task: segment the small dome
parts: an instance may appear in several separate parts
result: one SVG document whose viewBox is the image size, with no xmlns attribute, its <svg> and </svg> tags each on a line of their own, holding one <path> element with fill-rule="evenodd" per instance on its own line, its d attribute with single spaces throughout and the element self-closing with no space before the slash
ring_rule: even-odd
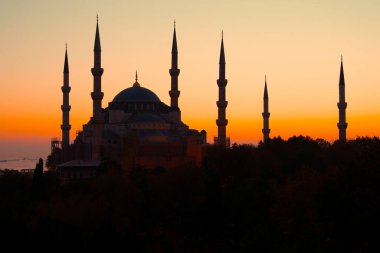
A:
<svg viewBox="0 0 380 253">
<path fill-rule="evenodd" d="M 113 100 L 113 102 L 160 102 L 160 100 L 156 94 L 150 90 L 146 88 L 135 85 L 133 87 L 127 88 L 122 91 L 118 94 L 117 94 Z"/>
</svg>

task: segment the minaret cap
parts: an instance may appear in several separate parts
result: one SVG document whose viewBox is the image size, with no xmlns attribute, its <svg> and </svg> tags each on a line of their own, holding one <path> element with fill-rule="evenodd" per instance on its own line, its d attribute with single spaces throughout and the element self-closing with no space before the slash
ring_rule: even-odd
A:
<svg viewBox="0 0 380 253">
<path fill-rule="evenodd" d="M 343 58 L 341 54 L 341 61 L 340 74 L 339 85 L 345 86 L 344 70 L 343 67 Z"/>
<path fill-rule="evenodd" d="M 266 74 L 265 76 L 265 80 L 264 95 L 264 99 L 268 99 L 267 83 L 266 78 Z"/>
<path fill-rule="evenodd" d="M 220 59 L 219 64 L 225 64 L 225 60 L 224 45 L 223 36 L 223 32 L 222 30 L 222 35 L 221 46 L 220 55 Z"/>
<path fill-rule="evenodd" d="M 67 44 L 66 44 L 65 58 L 64 67 L 64 71 L 62 72 L 66 73 L 69 73 L 68 57 L 67 50 Z"/>
<path fill-rule="evenodd" d="M 94 47 L 94 52 L 101 52 L 101 45 L 100 40 L 99 29 L 98 20 L 98 16 L 97 14 L 97 18 L 96 33 Z"/>
<path fill-rule="evenodd" d="M 177 54 L 178 52 L 177 46 L 176 31 L 176 23 L 174 19 L 174 29 L 173 38 L 172 49 L 172 53 L 173 53 Z"/>
</svg>

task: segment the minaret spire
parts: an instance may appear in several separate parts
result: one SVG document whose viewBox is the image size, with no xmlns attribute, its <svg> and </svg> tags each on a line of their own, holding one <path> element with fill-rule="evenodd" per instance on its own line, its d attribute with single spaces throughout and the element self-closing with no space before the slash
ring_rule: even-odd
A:
<svg viewBox="0 0 380 253">
<path fill-rule="evenodd" d="M 171 62 L 171 68 L 169 71 L 171 78 L 171 89 L 169 93 L 171 100 L 171 106 L 172 114 L 171 112 L 174 121 L 179 122 L 181 121 L 181 113 L 178 104 L 178 100 L 180 93 L 178 89 L 178 78 L 180 71 L 180 69 L 178 69 L 178 50 L 177 46 L 176 29 L 176 23 L 174 20 L 174 26 L 173 37 L 172 48 L 171 55 L 172 53 Z"/>
<path fill-rule="evenodd" d="M 221 47 L 220 54 L 220 61 L 219 59 L 220 68 L 223 67 L 224 71 L 223 70 L 223 74 L 225 74 L 225 64 L 226 64 L 225 60 L 224 45 L 224 41 L 223 30 L 222 33 Z"/>
<path fill-rule="evenodd" d="M 348 125 L 346 121 L 346 113 L 347 103 L 345 99 L 345 82 L 343 64 L 343 58 L 341 54 L 340 78 L 339 79 L 339 101 L 337 104 L 339 111 L 339 121 L 337 125 L 339 130 L 339 140 L 342 141 L 346 141 L 346 129 Z"/>
<path fill-rule="evenodd" d="M 218 118 L 216 121 L 216 123 L 218 127 L 218 131 L 217 144 L 222 146 L 224 147 L 229 146 L 229 142 L 227 138 L 226 137 L 226 127 L 228 123 L 228 121 L 226 118 L 226 108 L 228 104 L 226 100 L 226 93 L 225 88 L 228 82 L 225 78 L 225 60 L 224 45 L 223 30 L 222 32 L 221 47 L 220 51 L 219 68 L 219 78 L 217 82 L 219 89 L 219 98 L 217 102 L 218 112 Z"/>
<path fill-rule="evenodd" d="M 94 48 L 94 52 L 101 52 L 100 34 L 99 33 L 98 17 L 98 14 L 97 16 L 96 32 L 95 39 Z"/>
<path fill-rule="evenodd" d="M 100 150 L 102 135 L 102 125 L 103 121 L 102 110 L 102 101 L 104 94 L 101 88 L 101 78 L 104 70 L 101 66 L 101 49 L 99 29 L 98 16 L 97 17 L 96 32 L 95 36 L 94 49 L 94 65 L 91 70 L 93 77 L 93 91 L 91 95 L 93 102 L 93 111 L 92 122 L 94 126 L 93 141 L 92 155 L 92 159 L 96 160 L 100 160 Z"/>
<path fill-rule="evenodd" d="M 269 110 L 269 100 L 267 88 L 267 84 L 266 75 L 265 76 L 265 84 L 264 88 L 263 105 L 263 114 L 262 112 L 263 120 L 263 127 L 262 131 L 263 135 L 263 142 L 267 141 L 269 138 L 270 131 L 269 126 L 269 119 L 270 115 Z"/>
<path fill-rule="evenodd" d="M 172 67 L 177 68 L 178 66 L 178 51 L 177 47 L 176 30 L 176 24 L 174 20 L 174 27 L 173 36 L 172 49 L 171 53 L 172 51 Z"/>
<path fill-rule="evenodd" d="M 64 68 L 64 73 L 70 74 L 69 73 L 68 58 L 67 49 L 67 42 L 66 45 L 65 55 Z"/>
<path fill-rule="evenodd" d="M 68 161 L 69 157 L 70 132 L 71 126 L 69 122 L 69 114 L 71 107 L 69 104 L 69 94 L 71 90 L 71 88 L 69 84 L 69 69 L 68 60 L 67 45 L 66 43 L 65 58 L 64 64 L 63 79 L 63 85 L 61 88 L 63 95 L 63 103 L 61 107 L 62 113 L 62 123 L 61 127 L 62 133 L 62 145 L 63 161 Z"/>
</svg>

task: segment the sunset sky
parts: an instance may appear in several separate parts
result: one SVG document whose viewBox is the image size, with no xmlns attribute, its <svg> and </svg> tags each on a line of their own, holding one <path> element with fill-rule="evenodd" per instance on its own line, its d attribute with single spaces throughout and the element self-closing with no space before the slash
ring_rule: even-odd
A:
<svg viewBox="0 0 380 253">
<path fill-rule="evenodd" d="M 66 1 L 40 0 L 0 0 L 0 159 L 31 156 L 45 156 L 49 153 L 51 137 L 60 137 L 63 71 L 65 42 L 68 46 L 70 73 L 71 137 L 88 121 L 92 113 L 92 101 L 90 95 L 93 83 L 90 69 L 93 64 L 93 49 L 97 12 L 99 16 L 103 69 L 102 87 L 104 94 L 103 107 L 107 107 L 117 93 L 134 83 L 134 71 L 138 71 L 140 84 L 156 93 L 164 103 L 169 104 L 171 46 L 174 20 L 176 20 L 180 75 L 179 86 L 181 93 L 179 100 L 183 121 L 192 128 L 207 130 L 209 142 L 216 134 L 218 65 L 221 34 L 223 29 L 227 67 L 227 117 L 229 121 L 227 132 L 233 142 L 244 143 L 257 143 L 262 137 L 262 104 L 265 73 L 268 83 L 271 136 L 280 135 L 285 138 L 300 134 L 332 141 L 338 137 L 338 86 L 340 62 L 340 55 L 343 54 L 346 83 L 348 137 L 380 136 L 380 0 L 268 0 L 264 1 L 246 0 L 195 0 L 191 1 L 155 0 L 138 1 L 116 0 L 70 0 Z"/>
</svg>

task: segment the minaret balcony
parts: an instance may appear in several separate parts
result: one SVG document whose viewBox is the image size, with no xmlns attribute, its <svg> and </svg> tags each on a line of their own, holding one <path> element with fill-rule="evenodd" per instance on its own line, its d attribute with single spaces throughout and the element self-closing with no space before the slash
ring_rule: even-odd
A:
<svg viewBox="0 0 380 253">
<path fill-rule="evenodd" d="M 71 125 L 63 125 L 62 123 L 61 128 L 61 130 L 70 130 L 71 129 Z"/>
<path fill-rule="evenodd" d="M 180 94 L 180 91 L 176 90 L 170 90 L 169 93 L 170 97 L 173 98 L 178 98 Z"/>
<path fill-rule="evenodd" d="M 102 100 L 104 95 L 104 93 L 102 92 L 91 92 L 91 96 L 93 100 Z"/>
<path fill-rule="evenodd" d="M 62 92 L 65 93 L 69 93 L 71 91 L 71 87 L 70 86 L 66 86 L 64 84 L 61 88 Z"/>
<path fill-rule="evenodd" d="M 217 101 L 216 103 L 218 108 L 226 108 L 228 104 L 228 101 Z"/>
<path fill-rule="evenodd" d="M 263 112 L 262 115 L 264 118 L 269 118 L 270 117 L 270 113 L 268 112 Z"/>
<path fill-rule="evenodd" d="M 341 129 L 346 129 L 348 125 L 348 123 L 339 123 L 341 122 L 337 123 L 338 128 Z"/>
<path fill-rule="evenodd" d="M 64 111 L 70 111 L 71 110 L 71 106 L 69 105 L 61 105 L 61 110 Z"/>
<path fill-rule="evenodd" d="M 104 70 L 103 68 L 91 68 L 92 75 L 95 76 L 101 76 L 103 74 Z"/>
<path fill-rule="evenodd" d="M 347 102 L 339 102 L 337 103 L 338 109 L 346 109 L 347 107 Z"/>
<path fill-rule="evenodd" d="M 226 119 L 217 119 L 216 122 L 217 126 L 226 126 L 228 124 L 228 120 Z"/>
<path fill-rule="evenodd" d="M 218 79 L 217 82 L 218 86 L 221 87 L 225 87 L 227 84 L 228 80 L 226 79 Z"/>
<path fill-rule="evenodd" d="M 169 72 L 171 76 L 178 76 L 180 72 L 180 69 L 174 68 L 175 69 L 171 68 L 173 69 L 169 69 Z"/>
</svg>

